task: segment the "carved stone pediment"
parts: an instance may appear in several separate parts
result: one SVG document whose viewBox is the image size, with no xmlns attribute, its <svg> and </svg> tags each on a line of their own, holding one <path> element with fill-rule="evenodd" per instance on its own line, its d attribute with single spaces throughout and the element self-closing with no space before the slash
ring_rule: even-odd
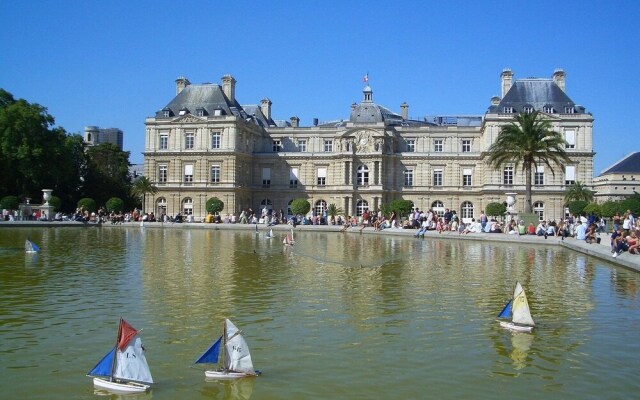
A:
<svg viewBox="0 0 640 400">
<path fill-rule="evenodd" d="M 204 122 L 207 120 L 200 118 L 199 118 L 190 114 L 177 118 L 172 121 L 172 123 L 199 123 Z"/>
</svg>

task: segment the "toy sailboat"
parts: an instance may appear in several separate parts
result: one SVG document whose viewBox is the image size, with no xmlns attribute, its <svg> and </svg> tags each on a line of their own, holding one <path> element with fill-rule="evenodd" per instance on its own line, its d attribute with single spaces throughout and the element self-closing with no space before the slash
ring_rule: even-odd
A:
<svg viewBox="0 0 640 400">
<path fill-rule="evenodd" d="M 28 253 L 35 253 L 39 252 L 39 247 L 29 239 L 26 239 L 25 242 L 25 252 Z"/>
<path fill-rule="evenodd" d="M 220 361 L 218 370 L 205 370 L 205 377 L 212 379 L 233 379 L 261 375 L 260 371 L 254 370 L 249 347 L 240 330 L 228 319 L 225 319 L 223 330 L 223 335 L 200 356 L 195 362 L 195 364 L 216 364 Z M 219 361 L 220 350 L 222 346 L 222 354 Z"/>
<path fill-rule="evenodd" d="M 137 330 L 121 318 L 119 326 L 116 344 L 87 375 L 93 378 L 94 387 L 100 389 L 105 389 L 112 392 L 121 393 L 135 393 L 144 392 L 148 390 L 153 381 L 144 353 L 144 349 Z"/>
<path fill-rule="evenodd" d="M 287 246 L 292 246 L 296 243 L 295 242 L 293 234 L 293 228 L 290 233 L 286 235 L 284 239 L 283 240 L 283 244 Z"/>
<path fill-rule="evenodd" d="M 526 295 L 524 290 L 520 283 L 516 281 L 513 297 L 505 306 L 497 318 L 505 319 L 508 321 L 499 321 L 501 327 L 515 331 L 522 332 L 530 332 L 534 329 L 535 325 L 531 315 Z"/>
</svg>

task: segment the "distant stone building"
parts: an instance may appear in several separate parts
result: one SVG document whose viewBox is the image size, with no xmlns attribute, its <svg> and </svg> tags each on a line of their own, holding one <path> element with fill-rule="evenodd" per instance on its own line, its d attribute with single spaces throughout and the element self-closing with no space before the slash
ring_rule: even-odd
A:
<svg viewBox="0 0 640 400">
<path fill-rule="evenodd" d="M 381 205 L 400 198 L 412 201 L 416 208 L 444 213 L 445 208 L 455 209 L 464 220 L 475 219 L 489 202 L 505 203 L 506 193 L 516 193 L 516 210 L 523 211 L 525 176 L 512 165 L 499 170 L 489 168 L 486 162 L 488 148 L 495 140 L 502 126 L 512 122 L 516 113 L 540 111 L 552 121 L 553 128 L 563 134 L 567 142 L 566 149 L 571 161 L 568 165 L 554 165 L 552 170 L 542 166 L 533 173 L 533 200 L 535 212 L 543 219 L 558 219 L 565 215 L 563 196 L 566 186 L 578 180 L 590 187 L 593 174 L 592 115 L 571 100 L 565 92 L 565 72 L 556 70 L 551 79 L 529 78 L 514 81 L 512 72 L 507 69 L 501 73 L 501 97 L 493 97 L 485 116 L 463 116 L 410 118 L 407 103 L 400 104 L 400 114 L 373 102 L 373 89 L 368 84 L 363 88 L 362 101 L 351 105 L 349 118 L 326 122 L 313 121 L 312 126 L 301 126 L 299 118 L 293 115 L 287 122 L 272 119 L 271 101 L 265 97 L 258 105 L 240 105 L 236 99 L 234 78 L 228 75 L 222 77 L 222 84 L 192 84 L 184 76 L 176 79 L 176 96 L 165 106 L 145 121 L 144 174 L 160 189 L 155 196 L 148 196 L 145 209 L 157 212 L 193 214 L 197 221 L 204 216 L 206 199 L 217 197 L 225 203 L 223 214 L 239 213 L 243 209 L 251 208 L 256 211 L 265 207 L 290 213 L 289 207 L 294 198 L 307 198 L 314 211 L 320 213 L 333 203 L 350 215 L 360 215 L 366 210 L 377 210 Z"/>
<path fill-rule="evenodd" d="M 86 126 L 84 130 L 84 142 L 92 146 L 94 145 L 98 145 L 102 143 L 111 143 L 117 145 L 120 150 L 123 150 L 123 134 L 122 130 L 115 128 L 100 128 L 96 126 Z"/>
<path fill-rule="evenodd" d="M 595 192 L 595 198 L 598 203 L 602 203 L 610 200 L 615 201 L 624 199 L 640 192 L 640 152 L 635 152 L 628 155 L 603 171 L 600 175 L 593 180 L 593 188 Z"/>
</svg>

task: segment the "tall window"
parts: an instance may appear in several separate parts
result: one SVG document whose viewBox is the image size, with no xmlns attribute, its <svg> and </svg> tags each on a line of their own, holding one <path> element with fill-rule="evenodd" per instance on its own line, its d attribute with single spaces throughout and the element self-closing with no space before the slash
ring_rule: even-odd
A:
<svg viewBox="0 0 640 400">
<path fill-rule="evenodd" d="M 183 201 L 183 214 L 186 215 L 192 215 L 193 213 L 193 200 L 190 198 L 185 198 Z"/>
<path fill-rule="evenodd" d="M 301 139 L 297 141 L 298 149 L 301 152 L 306 152 L 307 150 L 307 140 L 305 139 Z"/>
<path fill-rule="evenodd" d="M 510 167 L 505 167 L 503 173 L 503 184 L 506 185 L 513 185 L 513 174 L 514 170 L 512 166 L 508 166 Z"/>
<path fill-rule="evenodd" d="M 326 201 L 322 200 L 318 200 L 315 204 L 315 208 L 316 215 L 323 215 L 325 210 L 327 209 L 327 206 Z"/>
<path fill-rule="evenodd" d="M 220 149 L 221 147 L 221 133 L 219 132 L 212 132 L 211 135 L 211 148 L 214 149 Z"/>
<path fill-rule="evenodd" d="M 413 170 L 411 169 L 406 169 L 404 172 L 404 185 L 405 187 L 409 187 L 413 186 Z"/>
<path fill-rule="evenodd" d="M 534 185 L 544 185 L 544 166 L 538 166 L 536 169 L 534 176 Z"/>
<path fill-rule="evenodd" d="M 168 169 L 167 165 L 159 165 L 158 176 L 158 182 L 161 183 L 167 183 Z"/>
<path fill-rule="evenodd" d="M 298 182 L 298 168 L 291 168 L 290 171 L 290 188 L 297 188 Z"/>
<path fill-rule="evenodd" d="M 541 202 L 535 202 L 533 205 L 533 212 L 538 215 L 538 220 L 541 221 L 545 219 L 544 214 L 544 204 Z"/>
<path fill-rule="evenodd" d="M 441 139 L 435 139 L 434 142 L 434 152 L 443 152 L 443 140 Z"/>
<path fill-rule="evenodd" d="M 271 179 L 271 169 L 269 168 L 262 168 L 262 186 L 265 187 L 270 187 Z"/>
<path fill-rule="evenodd" d="M 324 142 L 324 151 L 327 152 L 332 152 L 332 145 L 333 141 L 329 139 L 325 139 Z"/>
<path fill-rule="evenodd" d="M 472 169 L 470 168 L 464 168 L 462 174 L 462 181 L 463 187 L 471 187 L 472 185 Z"/>
<path fill-rule="evenodd" d="M 462 203 L 461 208 L 461 218 L 465 219 L 469 219 L 473 218 L 474 208 L 472 203 L 468 201 L 466 201 Z"/>
<path fill-rule="evenodd" d="M 532 106 L 524 106 L 523 108 L 523 112 L 527 114 L 529 114 L 533 112 L 534 110 Z"/>
<path fill-rule="evenodd" d="M 321 168 L 318 168 L 317 173 L 317 185 L 321 186 L 325 186 L 326 184 L 327 170 L 326 166 Z"/>
<path fill-rule="evenodd" d="M 163 214 L 166 214 L 167 208 L 167 202 L 165 198 L 161 197 L 156 200 L 156 205 L 157 215 L 160 216 Z"/>
<path fill-rule="evenodd" d="M 194 169 L 192 164 L 186 164 L 184 168 L 184 182 L 193 182 L 193 173 Z"/>
<path fill-rule="evenodd" d="M 470 152 L 471 150 L 471 140 L 467 139 L 463 139 L 462 142 L 462 152 Z"/>
<path fill-rule="evenodd" d="M 575 183 L 575 166 L 565 166 L 565 185 L 571 185 Z"/>
<path fill-rule="evenodd" d="M 407 152 L 415 152 L 415 139 L 408 139 L 407 142 Z"/>
<path fill-rule="evenodd" d="M 160 150 L 164 150 L 168 149 L 168 134 L 163 134 L 165 133 L 159 135 L 159 148 Z"/>
<path fill-rule="evenodd" d="M 273 140 L 272 144 L 272 148 L 273 152 L 278 152 L 282 151 L 282 147 L 281 140 Z"/>
<path fill-rule="evenodd" d="M 369 183 L 369 171 L 367 166 L 366 165 L 362 165 L 358 167 L 357 174 L 357 185 L 360 186 L 367 186 Z"/>
<path fill-rule="evenodd" d="M 211 168 L 211 182 L 214 183 L 220 183 L 221 168 L 220 165 L 212 165 Z"/>
<path fill-rule="evenodd" d="M 566 114 L 574 114 L 575 112 L 575 108 L 571 106 L 568 106 L 564 108 Z"/>
<path fill-rule="evenodd" d="M 261 199 L 260 207 L 261 211 L 265 206 L 268 210 L 271 209 L 272 209 L 273 204 L 271 200 L 267 198 L 266 198 L 262 200 Z"/>
<path fill-rule="evenodd" d="M 565 133 L 565 139 L 566 143 L 565 147 L 568 149 L 574 149 L 576 144 L 576 139 L 575 130 L 566 130 Z"/>
<path fill-rule="evenodd" d="M 504 107 L 503 112 L 509 114 L 513 113 L 513 107 Z"/>
<path fill-rule="evenodd" d="M 369 209 L 368 204 L 368 202 L 364 200 L 359 200 L 356 205 L 356 216 L 362 216 L 366 210 L 367 211 Z"/>
<path fill-rule="evenodd" d="M 543 112 L 550 114 L 555 113 L 555 111 L 553 107 L 551 106 L 547 106 L 543 107 Z"/>
<path fill-rule="evenodd" d="M 433 186 L 439 186 L 439 187 L 443 186 L 443 170 L 441 169 L 434 169 L 433 174 Z"/>
<path fill-rule="evenodd" d="M 187 132 L 185 135 L 185 149 L 192 149 L 194 148 L 195 138 L 195 134 L 192 132 Z"/>
</svg>

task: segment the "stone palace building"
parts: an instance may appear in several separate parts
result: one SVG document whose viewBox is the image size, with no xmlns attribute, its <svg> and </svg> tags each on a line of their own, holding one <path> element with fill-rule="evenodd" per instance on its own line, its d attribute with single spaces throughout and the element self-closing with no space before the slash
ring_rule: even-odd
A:
<svg viewBox="0 0 640 400">
<path fill-rule="evenodd" d="M 493 97 L 484 116 L 433 117 L 410 120 L 406 103 L 401 104 L 399 114 L 374 102 L 373 91 L 368 84 L 364 87 L 361 102 L 350 105 L 348 119 L 319 123 L 316 119 L 311 126 L 301 126 L 299 118 L 294 116 L 286 121 L 273 120 L 272 103 L 267 97 L 257 105 L 241 105 L 236 98 L 236 80 L 230 75 L 223 76 L 221 84 L 192 84 L 184 76 L 176 79 L 176 96 L 145 122 L 144 174 L 159 188 L 158 194 L 146 196 L 145 210 L 161 214 L 192 214 L 197 222 L 205 216 L 205 202 L 215 196 L 224 202 L 223 214 L 237 214 L 244 209 L 261 210 L 264 206 L 290 214 L 289 206 L 295 198 L 306 198 L 318 213 L 332 203 L 344 210 L 345 214 L 360 215 L 367 209 L 374 210 L 395 199 L 409 200 L 422 211 L 431 208 L 440 213 L 449 208 L 457 211 L 463 219 L 477 218 L 489 202 L 504 202 L 508 193 L 514 193 L 516 211 L 523 212 L 525 181 L 523 170 L 509 166 L 496 170 L 486 164 L 487 150 L 497 137 L 502 126 L 512 121 L 516 113 L 539 111 L 551 120 L 554 129 L 565 136 L 570 164 L 554 166 L 553 171 L 541 166 L 534 174 L 533 198 L 534 210 L 541 219 L 557 219 L 565 216 L 564 189 L 576 180 L 590 187 L 593 180 L 592 115 L 571 100 L 566 93 L 564 70 L 556 70 L 550 78 L 528 78 L 515 80 L 511 70 L 505 69 L 501 74 L 501 97 Z"/>
</svg>

